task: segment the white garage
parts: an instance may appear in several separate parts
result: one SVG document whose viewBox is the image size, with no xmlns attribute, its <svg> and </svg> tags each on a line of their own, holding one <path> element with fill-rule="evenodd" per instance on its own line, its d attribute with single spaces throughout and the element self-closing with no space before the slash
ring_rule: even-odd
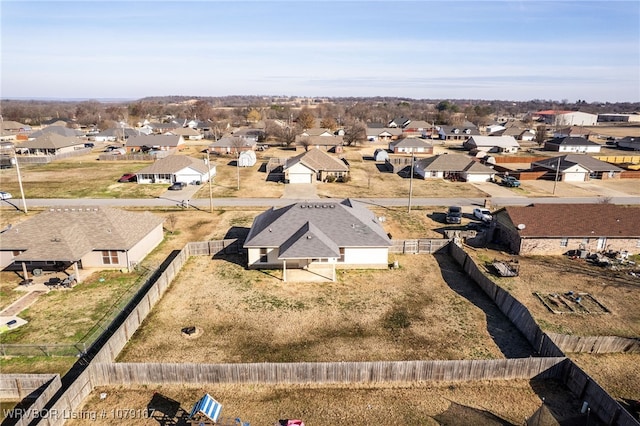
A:
<svg viewBox="0 0 640 426">
<path fill-rule="evenodd" d="M 313 183 L 315 172 L 301 163 L 296 163 L 291 167 L 285 170 L 285 178 L 288 182 L 293 184 L 306 183 Z"/>
</svg>

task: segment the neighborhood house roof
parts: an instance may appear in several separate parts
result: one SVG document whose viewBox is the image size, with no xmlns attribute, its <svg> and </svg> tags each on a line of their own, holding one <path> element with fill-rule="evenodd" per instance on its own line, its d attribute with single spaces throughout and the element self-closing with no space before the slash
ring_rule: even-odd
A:
<svg viewBox="0 0 640 426">
<path fill-rule="evenodd" d="M 49 134 L 57 134 L 61 136 L 70 137 L 75 137 L 80 135 L 80 133 L 70 128 L 58 125 L 51 125 L 53 126 L 48 126 L 34 132 L 30 136 L 30 138 L 37 138 L 44 135 Z"/>
<path fill-rule="evenodd" d="M 504 210 L 521 237 L 598 237 L 635 238 L 640 237 L 640 206 L 626 206 L 610 204 L 532 204 L 527 206 L 521 206 L 505 207 Z"/>
<path fill-rule="evenodd" d="M 622 169 L 614 165 L 597 159 L 585 154 L 570 154 L 562 156 L 549 158 L 532 163 L 532 165 L 536 165 L 555 170 L 560 160 L 560 169 L 561 171 L 572 167 L 577 164 L 587 169 L 587 170 L 595 172 L 602 171 L 606 172 L 611 171 L 622 171 Z"/>
<path fill-rule="evenodd" d="M 59 149 L 71 146 L 79 145 L 83 145 L 84 142 L 74 137 L 63 136 L 56 133 L 46 133 L 33 140 L 29 140 L 16 146 L 16 148 L 41 149 Z"/>
<path fill-rule="evenodd" d="M 341 171 L 348 172 L 349 170 L 348 166 L 342 161 L 319 149 L 314 148 L 299 155 L 287 159 L 284 169 L 290 168 L 296 164 L 300 163 L 312 170 L 316 172 L 321 171 Z"/>
<path fill-rule="evenodd" d="M 421 159 L 415 162 L 417 166 L 427 171 L 435 171 L 452 172 L 463 171 L 473 163 L 477 163 L 472 158 L 458 154 L 442 154 L 435 156 Z"/>
<path fill-rule="evenodd" d="M 237 137 L 224 137 L 214 142 L 209 145 L 210 148 L 243 148 L 252 147 L 256 145 L 256 139 L 252 138 L 247 138 L 239 136 Z"/>
<path fill-rule="evenodd" d="M 595 146 L 599 144 L 588 140 L 582 137 L 565 137 L 563 138 L 555 138 L 545 143 L 549 144 L 567 146 Z"/>
<path fill-rule="evenodd" d="M 472 136 L 466 143 L 470 145 L 474 145 L 479 148 L 484 147 L 494 147 L 503 148 L 520 147 L 519 143 L 511 136 Z"/>
<path fill-rule="evenodd" d="M 430 143 L 423 140 L 419 138 L 404 138 L 388 143 L 391 148 L 401 147 L 404 148 L 408 148 L 433 147 Z"/>
<path fill-rule="evenodd" d="M 126 144 L 127 147 L 141 147 L 146 146 L 150 148 L 155 147 L 177 147 L 183 140 L 182 136 L 176 135 L 139 135 L 137 136 L 133 136 L 128 138 Z"/>
<path fill-rule="evenodd" d="M 129 250 L 165 220 L 148 212 L 139 213 L 103 207 L 81 207 L 77 208 L 51 209 L 12 227 L 0 235 L 0 247 L 4 250 L 24 251 L 13 259 L 17 261 L 77 261 L 89 252 L 97 250 Z"/>
<path fill-rule="evenodd" d="M 272 208 L 256 217 L 245 242 L 245 247 L 280 247 L 282 251 L 294 257 L 304 257 L 315 250 L 336 258 L 339 253 L 338 247 L 389 247 L 391 242 L 372 212 L 359 203 L 348 199 L 340 201 L 302 202 L 279 208 Z"/>
<path fill-rule="evenodd" d="M 203 174 L 208 173 L 208 167 L 203 160 L 199 160 L 194 158 L 183 155 L 171 155 L 164 158 L 156 160 L 154 163 L 138 171 L 136 174 L 171 174 L 176 173 L 186 168 L 191 168 Z"/>
</svg>

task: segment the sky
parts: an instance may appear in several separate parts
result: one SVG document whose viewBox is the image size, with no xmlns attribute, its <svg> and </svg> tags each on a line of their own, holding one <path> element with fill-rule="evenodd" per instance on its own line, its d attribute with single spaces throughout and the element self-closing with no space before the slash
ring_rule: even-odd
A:
<svg viewBox="0 0 640 426">
<path fill-rule="evenodd" d="M 343 97 L 385 96 L 418 99 L 557 100 L 597 102 L 640 102 L 640 1 L 554 1 L 549 0 L 455 1 L 339 1 L 335 0 L 243 1 L 59 1 L 0 0 L 1 98 L 108 99 L 137 99 L 149 96 L 216 96 L 239 95 Z"/>
</svg>

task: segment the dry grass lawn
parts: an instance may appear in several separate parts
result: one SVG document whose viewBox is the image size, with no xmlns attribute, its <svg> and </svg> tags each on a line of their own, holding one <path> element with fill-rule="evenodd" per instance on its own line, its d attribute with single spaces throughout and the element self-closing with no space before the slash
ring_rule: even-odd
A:
<svg viewBox="0 0 640 426">
<path fill-rule="evenodd" d="M 560 420 L 579 417 L 580 402 L 571 398 L 565 388 L 552 381 L 513 380 L 509 381 L 484 381 L 465 383 L 444 382 L 432 383 L 315 386 L 291 385 L 266 386 L 262 385 L 212 385 L 200 388 L 180 386 L 108 387 L 96 388 L 77 412 L 96 412 L 101 424 L 116 425 L 124 421 L 115 414 L 130 410 L 135 414 L 154 408 L 153 418 L 144 419 L 128 419 L 125 423 L 135 425 L 182 424 L 192 407 L 207 392 L 223 405 L 219 424 L 233 425 L 235 417 L 256 426 L 272 426 L 280 419 L 303 419 L 308 426 L 345 424 L 355 425 L 520 425 L 540 407 L 542 395 L 556 418 Z M 91 420 L 69 420 L 66 425 L 79 426 L 96 424 Z M 103 392 L 108 395 L 102 401 L 98 395 Z M 100 419 L 101 413 L 105 413 L 105 419 Z"/>
<path fill-rule="evenodd" d="M 513 350 L 507 345 L 525 347 L 526 343 L 510 324 L 503 324 L 503 334 L 515 336 L 509 344 L 508 336 L 500 340 L 488 332 L 495 324 L 487 324 L 487 315 L 474 298 L 478 295 L 468 282 L 468 291 L 463 288 L 466 277 L 455 270 L 456 266 L 444 258 L 437 259 L 429 255 L 396 255 L 401 267 L 397 270 L 339 271 L 337 283 L 282 282 L 279 278 L 281 271 L 252 271 L 233 261 L 195 257 L 189 260 L 169 289 L 124 350 L 118 361 L 127 362 L 199 362 L 208 363 L 249 362 L 345 361 L 503 358 L 503 351 Z M 452 290 L 443 276 L 438 262 L 445 262 L 446 273 L 455 274 L 460 287 Z M 203 332 L 198 339 L 185 339 L 179 330 L 187 326 L 195 326 Z"/>
</svg>

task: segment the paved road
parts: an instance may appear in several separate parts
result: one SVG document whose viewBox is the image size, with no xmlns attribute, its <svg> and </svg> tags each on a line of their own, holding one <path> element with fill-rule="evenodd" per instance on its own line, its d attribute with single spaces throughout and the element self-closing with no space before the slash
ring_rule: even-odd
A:
<svg viewBox="0 0 640 426">
<path fill-rule="evenodd" d="M 168 207 L 181 205 L 183 198 L 160 197 L 143 199 L 26 199 L 27 208 L 66 207 L 93 206 L 126 207 Z M 490 197 L 492 206 L 525 205 L 532 203 L 597 203 L 607 201 L 616 204 L 640 204 L 640 196 L 632 196 L 604 198 L 599 196 L 585 197 Z M 280 198 L 215 198 L 211 200 L 205 199 L 190 199 L 190 206 L 204 210 L 208 210 L 212 204 L 214 208 L 229 207 L 266 207 L 287 205 L 299 201 L 317 201 L 317 198 L 302 199 Z M 474 198 L 455 197 L 451 198 L 412 198 L 411 207 L 459 205 L 463 206 L 484 205 L 485 198 Z M 383 206 L 408 206 L 409 200 L 405 198 L 355 198 L 365 204 Z M 22 200 L 18 199 L 4 200 L 5 205 L 10 204 L 18 208 L 22 208 Z"/>
</svg>

